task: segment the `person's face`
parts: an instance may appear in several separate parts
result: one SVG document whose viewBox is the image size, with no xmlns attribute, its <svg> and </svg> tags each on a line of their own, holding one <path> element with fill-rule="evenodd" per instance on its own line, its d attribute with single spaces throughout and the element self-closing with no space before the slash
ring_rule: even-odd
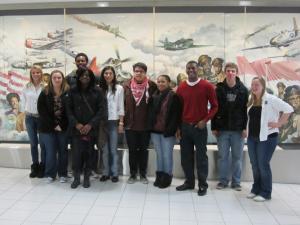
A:
<svg viewBox="0 0 300 225">
<path fill-rule="evenodd" d="M 48 84 L 49 82 L 49 76 L 47 75 L 43 75 L 42 78 L 44 83 Z"/>
<path fill-rule="evenodd" d="M 231 80 L 235 80 L 237 75 L 237 70 L 234 68 L 227 67 L 225 71 L 226 77 L 226 79 Z"/>
<path fill-rule="evenodd" d="M 251 84 L 251 91 L 256 97 L 260 97 L 261 96 L 263 91 L 263 87 L 259 80 L 258 79 L 254 79 Z"/>
<path fill-rule="evenodd" d="M 146 72 L 142 69 L 144 68 L 139 67 L 135 67 L 133 73 L 134 71 L 134 78 L 137 83 L 142 83 L 144 80 L 146 76 Z"/>
<path fill-rule="evenodd" d="M 278 88 L 278 92 L 281 93 L 285 92 L 284 91 L 284 90 L 283 86 L 279 86 Z"/>
<path fill-rule="evenodd" d="M 207 74 L 211 73 L 211 64 L 208 62 L 207 62 L 203 64 L 202 67 L 205 74 Z"/>
<path fill-rule="evenodd" d="M 51 81 L 53 85 L 53 87 L 61 87 L 63 80 L 63 78 L 61 74 L 57 72 L 57 73 L 52 74 L 52 78 Z"/>
<path fill-rule="evenodd" d="M 197 64 L 193 63 L 189 63 L 191 64 L 187 64 L 186 67 L 186 72 L 188 76 L 188 79 L 192 81 L 195 80 L 193 81 L 197 80 L 198 76 L 197 73 L 198 75 L 198 68 Z"/>
<path fill-rule="evenodd" d="M 90 78 L 88 72 L 88 71 L 84 72 L 79 78 L 79 80 L 83 86 L 88 86 L 89 82 L 90 82 Z"/>
<path fill-rule="evenodd" d="M 300 95 L 299 95 L 293 94 L 295 95 L 291 95 L 288 99 L 288 101 L 293 108 L 295 109 L 299 109 L 300 107 Z"/>
<path fill-rule="evenodd" d="M 42 72 L 38 69 L 33 68 L 31 71 L 31 76 L 34 83 L 37 84 L 37 83 L 41 82 L 42 76 Z"/>
<path fill-rule="evenodd" d="M 114 78 L 114 74 L 112 70 L 111 69 L 107 69 L 104 73 L 104 78 L 107 84 L 111 84 Z"/>
<path fill-rule="evenodd" d="M 11 108 L 14 109 L 18 109 L 19 107 L 19 102 L 17 98 L 16 97 L 12 97 L 10 101 Z"/>
<path fill-rule="evenodd" d="M 81 67 L 86 67 L 88 62 L 87 61 L 85 57 L 84 56 L 80 56 L 75 59 L 75 63 L 78 68 Z"/>
<path fill-rule="evenodd" d="M 215 72 L 215 74 L 219 74 L 222 70 L 222 66 L 220 65 L 213 65 L 213 69 Z"/>
<path fill-rule="evenodd" d="M 162 76 L 159 76 L 157 80 L 157 86 L 159 91 L 161 92 L 165 90 L 170 87 L 170 82 L 168 82 L 166 78 Z"/>
</svg>

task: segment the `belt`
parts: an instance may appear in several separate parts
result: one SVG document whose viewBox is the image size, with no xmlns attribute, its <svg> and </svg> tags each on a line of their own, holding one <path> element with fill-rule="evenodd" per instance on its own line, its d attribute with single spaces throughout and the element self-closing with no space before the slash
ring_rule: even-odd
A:
<svg viewBox="0 0 300 225">
<path fill-rule="evenodd" d="M 193 127 L 197 125 L 197 122 L 195 123 L 183 122 L 183 124 L 191 126 L 193 126 Z"/>
<path fill-rule="evenodd" d="M 26 117 L 27 116 L 30 116 L 38 118 L 39 116 L 39 114 L 29 113 L 30 112 L 25 112 Z"/>
</svg>

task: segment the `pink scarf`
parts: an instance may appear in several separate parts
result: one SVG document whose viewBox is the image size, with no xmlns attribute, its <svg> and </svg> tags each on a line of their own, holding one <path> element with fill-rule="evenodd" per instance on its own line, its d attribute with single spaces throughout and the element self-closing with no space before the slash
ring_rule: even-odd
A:
<svg viewBox="0 0 300 225">
<path fill-rule="evenodd" d="M 133 77 L 132 81 L 131 79 L 130 87 L 134 98 L 136 103 L 136 106 L 140 106 L 139 105 L 143 97 L 145 92 L 146 92 L 146 103 L 148 103 L 149 94 L 148 91 L 149 86 L 148 82 L 148 78 L 146 77 L 143 82 L 144 83 L 138 84 Z"/>
</svg>

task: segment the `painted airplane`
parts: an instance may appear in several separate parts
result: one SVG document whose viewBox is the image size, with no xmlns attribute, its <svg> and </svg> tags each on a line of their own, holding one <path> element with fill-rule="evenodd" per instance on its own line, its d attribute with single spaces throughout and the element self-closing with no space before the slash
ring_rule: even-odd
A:
<svg viewBox="0 0 300 225">
<path fill-rule="evenodd" d="M 47 37 L 51 39 L 58 40 L 63 40 L 65 35 L 68 36 L 68 37 L 73 35 L 73 28 L 69 28 L 65 30 L 61 29 L 62 30 L 57 30 L 54 32 L 48 32 Z"/>
<path fill-rule="evenodd" d="M 158 47 L 166 49 L 164 50 L 174 51 L 183 50 L 191 48 L 195 48 L 208 47 L 213 45 L 194 45 L 193 39 L 186 39 L 182 38 L 173 42 L 169 41 L 168 38 L 165 38 L 165 40 L 160 40 L 158 41 L 164 45 L 160 46 L 156 46 Z"/>
<path fill-rule="evenodd" d="M 54 40 L 46 38 L 39 38 L 35 39 L 29 38 L 25 40 L 25 46 L 30 49 L 41 50 L 48 50 L 57 49 L 64 45 L 64 41 L 62 40 Z"/>
<path fill-rule="evenodd" d="M 276 47 L 278 48 L 283 47 L 287 47 L 292 44 L 296 41 L 300 39 L 299 30 L 296 19 L 294 16 L 293 21 L 293 29 L 291 30 L 283 30 L 278 34 L 271 38 L 268 45 L 265 45 L 248 48 L 242 49 L 242 51 L 249 50 L 259 49 L 263 48 Z"/>
<path fill-rule="evenodd" d="M 55 59 L 52 59 L 52 62 L 47 60 L 47 61 L 34 62 L 34 63 L 31 61 L 16 61 L 11 64 L 12 67 L 18 69 L 28 69 L 32 67 L 34 65 L 38 65 L 42 67 L 43 69 L 56 68 L 65 66 L 63 64 L 63 63 L 58 62 L 57 63 Z"/>
</svg>

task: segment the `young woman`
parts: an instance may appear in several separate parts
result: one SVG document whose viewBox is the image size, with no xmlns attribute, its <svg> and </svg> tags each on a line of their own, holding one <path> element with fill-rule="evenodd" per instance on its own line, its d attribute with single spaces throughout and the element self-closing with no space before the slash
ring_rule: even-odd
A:
<svg viewBox="0 0 300 225">
<path fill-rule="evenodd" d="M 156 151 L 157 163 L 156 179 L 153 186 L 157 186 L 160 188 L 164 188 L 169 187 L 172 181 L 173 161 L 173 148 L 176 140 L 175 135 L 177 129 L 180 123 L 181 113 L 181 104 L 178 96 L 172 90 L 170 86 L 171 81 L 169 75 L 160 75 L 157 80 L 157 85 L 158 89 L 150 101 L 149 126 L 150 126 L 152 142 Z"/>
<path fill-rule="evenodd" d="M 21 102 L 23 106 L 25 113 L 25 123 L 27 130 L 29 138 L 31 150 L 32 163 L 31 168 L 31 172 L 29 176 L 32 178 L 37 177 L 41 178 L 44 176 L 45 160 L 45 154 L 44 145 L 40 144 L 41 151 L 40 156 L 40 162 L 39 159 L 39 155 L 38 146 L 39 142 L 38 135 L 38 131 L 39 115 L 37 109 L 37 100 L 44 86 L 42 80 L 42 76 L 43 72 L 41 67 L 35 64 L 30 70 L 30 81 L 23 90 L 22 93 Z"/>
<path fill-rule="evenodd" d="M 58 70 L 54 70 L 50 75 L 49 83 L 41 93 L 38 99 L 37 105 L 40 118 L 39 130 L 40 132 L 40 142 L 45 145 L 46 156 L 45 175 L 47 178 L 49 183 L 54 181 L 58 172 L 60 179 L 61 184 L 67 182 L 67 168 L 68 164 L 67 141 L 67 135 L 68 121 L 65 108 L 66 94 L 69 88 L 65 78 L 62 72 Z"/>
<path fill-rule="evenodd" d="M 104 182 L 111 178 L 111 182 L 118 182 L 118 155 L 117 151 L 118 139 L 118 132 L 123 133 L 124 131 L 123 125 L 124 113 L 124 91 L 122 86 L 117 84 L 116 76 L 114 68 L 111 66 L 107 66 L 102 70 L 100 78 L 100 87 L 105 91 L 107 99 L 108 105 L 108 119 L 107 128 L 108 136 L 107 141 L 103 149 L 103 157 L 104 169 L 103 174 L 99 181 Z"/>
<path fill-rule="evenodd" d="M 272 187 L 272 174 L 270 166 L 270 161 L 277 144 L 279 128 L 288 121 L 289 115 L 293 112 L 293 108 L 287 103 L 283 101 L 279 98 L 266 92 L 266 85 L 265 80 L 261 77 L 257 77 L 252 80 L 251 87 L 251 96 L 248 105 L 248 151 L 252 168 L 254 182 L 250 193 L 247 197 L 260 202 L 271 199 Z"/>
</svg>

